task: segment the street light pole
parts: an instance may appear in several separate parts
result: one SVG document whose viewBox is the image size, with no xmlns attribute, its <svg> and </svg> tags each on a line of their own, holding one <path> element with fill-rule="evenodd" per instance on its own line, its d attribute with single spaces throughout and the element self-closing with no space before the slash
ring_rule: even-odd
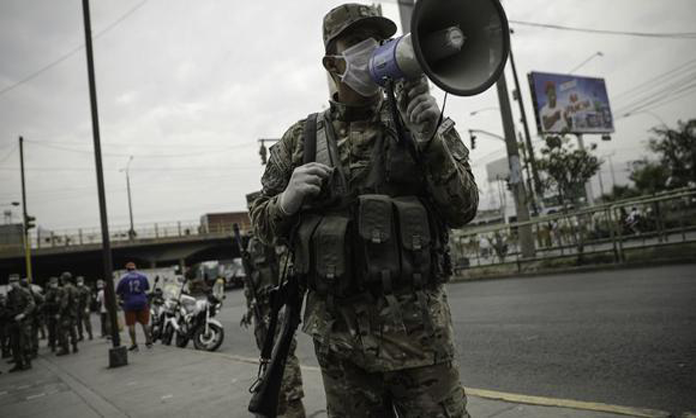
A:
<svg viewBox="0 0 696 418">
<path fill-rule="evenodd" d="M 128 363 L 126 346 L 120 346 L 120 337 L 117 318 L 116 300 L 113 281 L 112 260 L 108 223 L 100 140 L 97 100 L 92 48 L 91 24 L 90 19 L 89 0 L 82 0 L 84 22 L 86 55 L 90 97 L 90 102 L 97 180 L 102 240 L 103 273 L 105 282 L 105 294 L 111 328 L 113 348 L 109 350 L 109 366 L 113 368 L 123 366 Z"/>
<path fill-rule="evenodd" d="M 25 177 L 24 162 L 23 143 L 24 141 L 22 136 L 19 137 L 20 160 L 21 180 L 22 198 L 23 220 L 23 226 L 24 248 L 25 257 L 26 275 L 29 282 L 32 283 L 31 243 L 30 244 L 29 230 L 30 226 L 29 217 L 27 210 L 26 198 Z"/>
<path fill-rule="evenodd" d="M 130 241 L 134 239 L 136 235 L 134 227 L 131 192 L 129 174 L 129 168 L 134 156 L 131 155 L 127 164 L 126 168 L 119 171 L 125 171 L 126 174 L 127 186 L 128 204 L 129 210 L 130 228 L 128 233 Z"/>
</svg>

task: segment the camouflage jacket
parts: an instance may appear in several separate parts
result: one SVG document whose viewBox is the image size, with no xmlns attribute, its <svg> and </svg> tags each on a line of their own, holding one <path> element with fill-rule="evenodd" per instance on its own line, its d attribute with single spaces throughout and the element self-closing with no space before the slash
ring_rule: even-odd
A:
<svg viewBox="0 0 696 418">
<path fill-rule="evenodd" d="M 45 312 L 50 315 L 54 315 L 58 313 L 60 308 L 60 304 L 62 297 L 62 288 L 58 287 L 54 289 L 49 287 L 46 292 L 45 301 Z"/>
<path fill-rule="evenodd" d="M 79 311 L 82 312 L 90 307 L 92 296 L 90 289 L 86 286 L 76 286 L 75 289 L 77 294 L 78 306 Z"/>
<path fill-rule="evenodd" d="M 76 317 L 78 309 L 78 291 L 76 287 L 70 283 L 65 283 L 62 288 L 60 301 L 59 310 L 60 315 L 65 316 L 69 316 Z"/>
<path fill-rule="evenodd" d="M 420 307 L 415 304 L 413 292 L 404 292 L 396 295 L 403 318 L 405 330 L 390 326 L 393 322 L 384 297 L 374 300 L 368 295 L 359 295 L 348 303 L 337 307 L 338 313 L 330 320 L 325 299 L 312 291 L 308 291 L 303 330 L 339 356 L 347 358 L 368 371 L 386 371 L 417 367 L 448 361 L 455 355 L 454 341 L 450 312 L 443 286 L 439 285 L 426 289 L 427 313 L 431 318 L 434 332 L 426 332 Z M 423 158 L 428 197 L 443 221 L 449 228 L 463 226 L 475 216 L 478 204 L 478 191 L 468 161 L 468 151 L 449 120 L 446 129 L 439 129 Z M 304 135 L 305 119 L 292 126 L 278 143 L 271 148 L 269 161 L 262 179 L 262 194 L 253 204 L 251 215 L 257 236 L 266 242 L 273 242 L 275 237 L 286 238 L 298 216 L 285 216 L 279 208 L 279 195 L 285 189 L 295 168 L 303 165 Z M 381 101 L 364 108 L 353 108 L 331 101 L 330 119 L 335 132 L 340 162 L 350 188 L 357 187 L 370 164 L 377 138 L 386 134 L 384 105 Z"/>
<path fill-rule="evenodd" d="M 25 314 L 25 320 L 33 313 L 36 307 L 32 294 L 26 289 L 22 287 L 18 287 L 9 291 L 7 297 L 7 315 L 11 321 L 15 316 L 21 314 Z"/>
</svg>

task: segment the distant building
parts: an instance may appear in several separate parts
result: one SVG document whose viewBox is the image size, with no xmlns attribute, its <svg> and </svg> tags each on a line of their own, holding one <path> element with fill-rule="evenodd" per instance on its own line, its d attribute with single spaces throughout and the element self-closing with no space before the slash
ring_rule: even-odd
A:
<svg viewBox="0 0 696 418">
<path fill-rule="evenodd" d="M 251 228 L 251 221 L 247 211 L 243 211 L 241 212 L 210 213 L 202 216 L 200 222 L 201 233 L 222 233 L 227 232 L 232 233 L 234 223 L 239 224 L 241 230 L 246 230 Z"/>
<path fill-rule="evenodd" d="M 6 224 L 4 225 L 0 225 L 0 252 L 23 250 L 23 224 Z"/>
</svg>

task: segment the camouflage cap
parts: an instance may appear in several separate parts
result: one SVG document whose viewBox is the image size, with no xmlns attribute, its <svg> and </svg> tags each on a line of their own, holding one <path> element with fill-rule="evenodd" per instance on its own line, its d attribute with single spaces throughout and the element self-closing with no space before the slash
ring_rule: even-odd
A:
<svg viewBox="0 0 696 418">
<path fill-rule="evenodd" d="M 49 284 L 58 284 L 58 277 L 53 276 L 49 278 Z"/>
<path fill-rule="evenodd" d="M 66 271 L 61 274 L 60 278 L 63 282 L 68 281 L 72 282 L 73 278 L 73 277 L 71 273 Z"/>
<path fill-rule="evenodd" d="M 256 191 L 246 195 L 247 207 L 251 207 L 251 206 L 256 199 L 261 195 L 261 191 Z"/>
<path fill-rule="evenodd" d="M 348 3 L 334 8 L 325 15 L 323 22 L 323 38 L 325 50 L 328 50 L 329 45 L 341 34 L 348 29 L 352 29 L 360 27 L 369 27 L 374 29 L 385 39 L 390 37 L 396 32 L 397 28 L 394 22 L 389 19 L 382 17 L 379 10 L 375 7 L 362 4 Z"/>
</svg>

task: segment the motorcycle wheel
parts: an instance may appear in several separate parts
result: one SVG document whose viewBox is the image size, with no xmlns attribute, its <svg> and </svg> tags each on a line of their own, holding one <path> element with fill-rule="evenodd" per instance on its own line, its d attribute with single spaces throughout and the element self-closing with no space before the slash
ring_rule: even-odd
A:
<svg viewBox="0 0 696 418">
<path fill-rule="evenodd" d="M 172 326 L 167 326 L 164 331 L 163 331 L 161 340 L 164 345 L 171 345 L 173 337 L 174 330 Z"/>
<path fill-rule="evenodd" d="M 176 346 L 180 348 L 184 348 L 188 345 L 189 339 L 189 338 L 182 334 L 177 333 L 176 338 Z"/>
<path fill-rule="evenodd" d="M 194 345 L 197 350 L 210 351 L 210 352 L 215 351 L 220 347 L 224 339 L 224 329 L 216 324 L 210 323 L 208 327 L 208 332 L 206 336 L 204 325 L 200 327 L 195 331 L 193 339 Z"/>
</svg>

